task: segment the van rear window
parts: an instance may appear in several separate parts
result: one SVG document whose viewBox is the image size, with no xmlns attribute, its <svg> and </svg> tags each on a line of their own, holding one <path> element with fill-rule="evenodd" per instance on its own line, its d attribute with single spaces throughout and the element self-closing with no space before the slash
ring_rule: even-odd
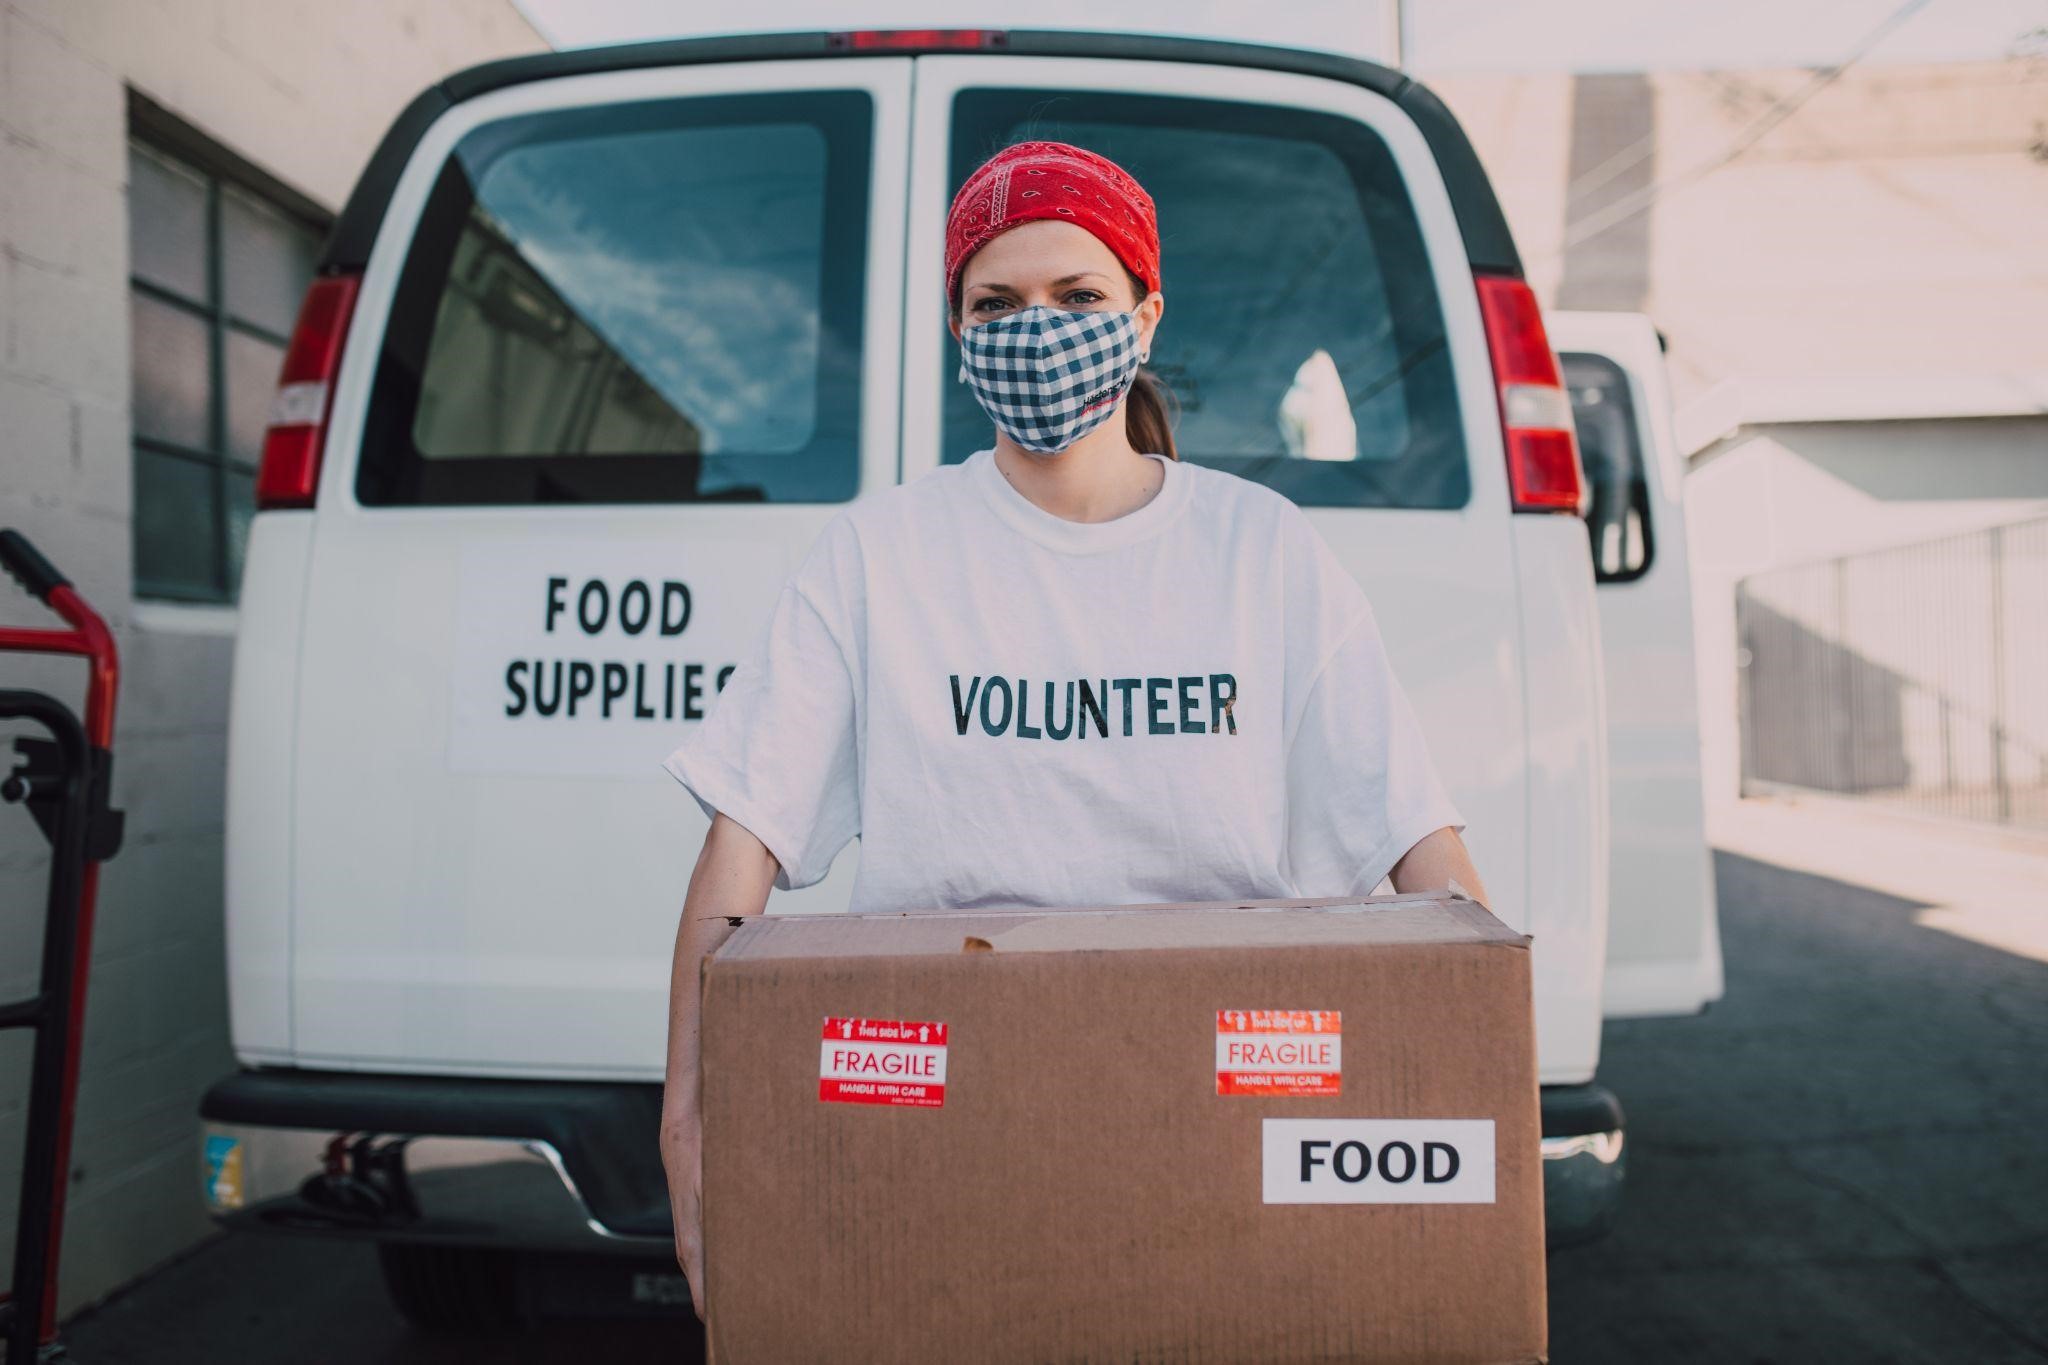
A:
<svg viewBox="0 0 2048 1365">
<path fill-rule="evenodd" d="M 1263 482 L 1305 506 L 1459 508 L 1469 497 L 1467 456 L 1443 314 L 1421 233 L 1399 165 L 1378 133 L 1355 119 L 1307 109 L 1180 97 L 1047 89 L 991 88 L 960 91 L 953 110 L 949 184 L 959 185 L 987 155 L 1017 140 L 1064 140 L 1103 153 L 1129 170 L 1154 198 L 1160 220 L 1164 314 L 1148 368 L 1168 383 L 1181 407 L 1174 438 L 1182 458 Z M 958 345 L 947 335 L 944 351 L 944 460 L 954 463 L 993 441 L 992 427 L 967 387 L 954 381 Z"/>
<path fill-rule="evenodd" d="M 357 477 L 358 500 L 373 505 L 846 501 L 857 493 L 862 321 L 872 123 L 872 98 L 863 91 L 779 92 L 615 104 L 524 115 L 483 125 L 461 139 L 438 177 L 408 252 L 382 346 Z"/>
</svg>

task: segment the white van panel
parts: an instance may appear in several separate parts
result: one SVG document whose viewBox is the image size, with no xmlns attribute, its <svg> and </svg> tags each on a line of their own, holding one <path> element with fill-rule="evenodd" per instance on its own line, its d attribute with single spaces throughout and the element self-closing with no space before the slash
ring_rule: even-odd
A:
<svg viewBox="0 0 2048 1365">
<path fill-rule="evenodd" d="M 1529 742 L 1523 773 L 1528 786 L 1529 884 L 1561 912 L 1536 930 L 1536 1003 L 1541 1083 L 1583 1083 L 1594 1078 L 1601 1040 L 1601 977 L 1609 921 L 1609 783 L 1600 620 L 1590 591 L 1593 575 L 1585 524 L 1576 517 L 1525 514 L 1514 518 L 1515 582 L 1523 620 Z M 1585 907 L 1581 915 L 1563 913 L 1568 907 Z"/>
<path fill-rule="evenodd" d="M 751 91 L 861 89 L 875 100 L 859 461 L 864 491 L 896 479 L 899 328 L 910 59 L 864 58 L 741 63 L 595 74 L 515 86 L 460 104 L 428 132 L 399 182 L 366 270 L 341 371 L 318 495 L 297 728 L 292 1018 L 297 1061 L 342 1069 L 651 1080 L 664 1073 L 669 965 L 678 913 L 706 823 L 698 807 L 659 766 L 686 723 L 648 722 L 639 740 L 555 743 L 520 754 L 497 746 L 479 711 L 459 739 L 451 732 L 464 679 L 478 676 L 464 649 L 514 650 L 533 623 L 478 615 L 544 601 L 549 577 L 641 575 L 689 582 L 696 590 L 688 638 L 695 656 L 735 663 L 753 642 L 784 579 L 838 505 L 719 503 L 364 507 L 355 496 L 356 457 L 383 335 L 413 230 L 452 146 L 474 127 L 512 115 L 595 104 Z M 854 867 L 849 855 L 821 885 L 777 897 L 779 912 L 816 909 L 847 892 Z M 645 743 L 636 774 L 629 749 Z"/>
<path fill-rule="evenodd" d="M 1650 562 L 1640 577 L 1600 583 L 1597 592 L 1604 645 L 1612 793 L 1612 903 L 1605 970 L 1604 1009 L 1608 1018 L 1693 1014 L 1724 991 L 1714 873 L 1706 835 L 1692 597 L 1683 491 L 1683 466 L 1672 425 L 1664 361 L 1652 321 L 1641 314 L 1563 312 L 1547 317 L 1554 350 L 1604 356 L 1627 376 L 1648 496 Z"/>
<path fill-rule="evenodd" d="M 254 515 L 249 526 L 230 682 L 224 846 L 233 852 L 224 865 L 225 938 L 233 1049 L 240 1061 L 256 1064 L 289 1060 L 291 1054 L 290 973 L 294 753 L 303 602 L 314 532 L 314 513 L 302 510 L 266 510 Z"/>
</svg>

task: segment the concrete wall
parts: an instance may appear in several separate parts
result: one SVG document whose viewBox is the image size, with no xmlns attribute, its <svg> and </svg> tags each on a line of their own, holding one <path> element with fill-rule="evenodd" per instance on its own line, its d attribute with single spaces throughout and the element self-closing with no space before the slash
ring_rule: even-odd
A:
<svg viewBox="0 0 2048 1365">
<path fill-rule="evenodd" d="M 24 530 L 113 624 L 125 665 L 115 741 L 114 804 L 127 812 L 126 846 L 102 874 L 71 1170 L 60 1312 L 96 1299 L 206 1234 L 193 1109 L 201 1089 L 234 1066 L 227 1040 L 221 913 L 224 733 L 234 611 L 132 600 L 126 87 L 133 87 L 330 211 L 337 209 L 390 119 L 416 91 L 460 65 L 546 47 L 508 0 L 375 1 L 342 7 L 297 0 L 0 0 L 0 524 Z M 48 850 L 24 809 L 0 806 L 0 999 L 29 995 L 36 987 Z M 0 1275 L 10 1272 L 29 1054 L 25 1033 L 0 1034 Z M 73 662 L 0 655 L 0 680 L 83 705 L 82 668 Z M 59 625 L 7 579 L 0 589 L 0 620 L 11 625 Z M 40 730 L 10 722 L 0 762 L 12 767 L 12 736 Z"/>
</svg>

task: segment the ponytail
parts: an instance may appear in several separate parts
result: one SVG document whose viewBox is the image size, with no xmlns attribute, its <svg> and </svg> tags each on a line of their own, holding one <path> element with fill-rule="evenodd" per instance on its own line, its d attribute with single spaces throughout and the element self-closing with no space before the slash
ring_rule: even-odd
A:
<svg viewBox="0 0 2048 1365">
<path fill-rule="evenodd" d="M 1177 461 L 1179 456 L 1172 432 L 1172 422 L 1178 415 L 1178 405 L 1166 383 L 1153 372 L 1141 368 L 1137 373 L 1125 401 L 1126 437 L 1134 449 L 1142 453 L 1159 453 Z M 1143 300 L 1148 292 L 1144 282 L 1126 266 L 1126 273 L 1137 299 Z"/>
<path fill-rule="evenodd" d="M 1126 399 L 1125 412 L 1127 438 L 1134 449 L 1142 453 L 1160 453 L 1174 460 L 1180 459 L 1171 430 L 1171 416 L 1177 414 L 1177 406 L 1164 382 L 1148 370 L 1141 369 L 1135 377 Z"/>
</svg>

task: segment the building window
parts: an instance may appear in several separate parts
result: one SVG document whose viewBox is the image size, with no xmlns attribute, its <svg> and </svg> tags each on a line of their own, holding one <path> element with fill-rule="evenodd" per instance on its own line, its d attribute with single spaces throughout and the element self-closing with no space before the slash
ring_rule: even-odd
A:
<svg viewBox="0 0 2048 1365">
<path fill-rule="evenodd" d="M 299 301 L 313 273 L 326 223 L 256 182 L 230 175 L 231 154 L 196 146 L 192 135 L 163 137 L 135 128 L 129 142 L 129 193 L 135 592 L 137 597 L 228 604 L 237 599 L 254 484 L 268 410 Z"/>
</svg>

